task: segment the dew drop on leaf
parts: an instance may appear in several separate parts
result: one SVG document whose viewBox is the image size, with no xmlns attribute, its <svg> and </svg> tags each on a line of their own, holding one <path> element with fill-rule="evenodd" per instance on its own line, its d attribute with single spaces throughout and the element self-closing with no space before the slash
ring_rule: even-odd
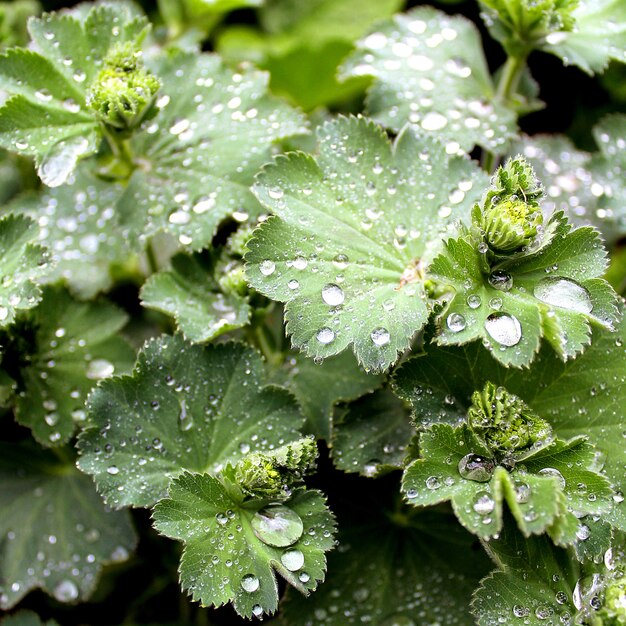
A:
<svg viewBox="0 0 626 626">
<path fill-rule="evenodd" d="M 480 307 L 482 303 L 481 297 L 476 294 L 472 294 L 467 297 L 467 303 L 468 307 L 472 309 L 476 309 Z"/>
<path fill-rule="evenodd" d="M 466 321 L 464 316 L 458 313 L 451 313 L 447 318 L 446 323 L 448 327 L 451 331 L 456 333 L 460 332 L 466 328 Z"/>
<path fill-rule="evenodd" d="M 425 483 L 427 488 L 431 490 L 435 490 L 440 488 L 442 484 L 440 478 L 436 476 L 431 476 L 426 479 Z"/>
<path fill-rule="evenodd" d="M 506 291 L 510 290 L 513 284 L 513 280 L 511 275 L 506 272 L 500 270 L 496 270 L 490 274 L 488 281 L 491 286 L 495 289 L 502 291 Z"/>
<path fill-rule="evenodd" d="M 344 303 L 345 297 L 343 290 L 337 284 L 331 283 L 324 286 L 322 290 L 322 298 L 325 303 L 330 306 L 338 306 Z"/>
<path fill-rule="evenodd" d="M 268 545 L 278 547 L 286 547 L 292 545 L 302 536 L 304 527 L 301 518 L 294 511 L 283 505 L 270 505 L 254 514 L 251 524 L 253 531 L 257 538 Z"/>
<path fill-rule="evenodd" d="M 270 260 L 263 260 L 259 266 L 259 269 L 262 275 L 269 276 L 273 274 L 275 270 L 275 263 Z"/>
<path fill-rule="evenodd" d="M 555 477 L 560 487 L 561 488 L 565 488 L 566 484 L 566 480 L 560 471 L 555 468 L 547 467 L 539 470 L 538 474 L 546 476 L 550 476 Z"/>
<path fill-rule="evenodd" d="M 593 306 L 589 292 L 581 285 L 572 280 L 563 278 L 549 277 L 541 280 L 534 288 L 534 296 L 544 303 L 586 314 L 591 313 Z"/>
<path fill-rule="evenodd" d="M 293 550 L 289 550 L 282 554 L 280 559 L 283 566 L 290 571 L 297 571 L 303 567 L 304 563 L 304 555 L 300 550 L 294 549 Z"/>
<path fill-rule="evenodd" d="M 521 326 L 519 320 L 513 316 L 505 313 L 491 314 L 485 321 L 485 328 L 488 334 L 497 342 L 502 346 L 511 347 L 516 345 L 520 342 L 522 335 Z"/>
<path fill-rule="evenodd" d="M 241 582 L 241 586 L 243 590 L 249 593 L 253 593 L 259 589 L 260 585 L 259 579 L 253 574 L 247 574 L 242 578 Z"/>
<path fill-rule="evenodd" d="M 75 583 L 69 580 L 62 580 L 54 589 L 54 597 L 60 602 L 69 602 L 73 601 L 77 599 L 79 595 L 79 591 Z"/>
<path fill-rule="evenodd" d="M 113 364 L 107 360 L 103 359 L 93 359 L 88 365 L 86 372 L 86 377 L 91 380 L 97 380 L 109 377 L 113 374 L 115 369 Z"/>
<path fill-rule="evenodd" d="M 491 478 L 495 464 L 491 460 L 476 454 L 471 453 L 464 456 L 458 463 L 458 469 L 459 473 L 463 478 L 477 482 L 488 482 Z"/>
<path fill-rule="evenodd" d="M 390 339 L 390 334 L 388 330 L 384 328 L 380 327 L 373 330 L 370 335 L 372 341 L 375 345 L 380 347 L 385 345 L 389 343 Z"/>
<path fill-rule="evenodd" d="M 480 492 L 477 496 L 474 502 L 473 507 L 474 511 L 480 515 L 487 515 L 491 513 L 495 508 L 495 501 L 489 494 L 485 492 Z"/>
<path fill-rule="evenodd" d="M 316 337 L 318 342 L 325 345 L 331 343 L 335 338 L 335 334 L 333 330 L 327 327 L 322 327 L 317 333 Z"/>
</svg>

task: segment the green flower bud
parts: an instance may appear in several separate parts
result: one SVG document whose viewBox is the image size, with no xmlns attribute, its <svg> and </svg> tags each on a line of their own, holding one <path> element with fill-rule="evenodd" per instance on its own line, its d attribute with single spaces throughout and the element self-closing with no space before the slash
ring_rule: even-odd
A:
<svg viewBox="0 0 626 626">
<path fill-rule="evenodd" d="M 248 286 L 243 265 L 237 261 L 232 261 L 226 265 L 223 269 L 224 274 L 219 279 L 220 286 L 224 292 L 244 297 L 248 292 Z"/>
<path fill-rule="evenodd" d="M 603 606 L 600 612 L 603 626 L 626 626 L 626 577 L 621 577 L 611 582 L 605 589 L 604 602 Z"/>
<path fill-rule="evenodd" d="M 514 159 L 509 159 L 505 166 L 498 169 L 493 178 L 491 186 L 484 199 L 482 210 L 475 208 L 473 215 L 474 224 L 489 247 L 495 253 L 506 254 L 518 251 L 532 243 L 536 237 L 543 222 L 543 215 L 538 203 L 543 194 L 543 190 L 536 177 L 532 167 L 519 155 Z"/>
<path fill-rule="evenodd" d="M 143 68 L 140 59 L 140 54 L 129 42 L 113 48 L 105 60 L 104 66 L 88 90 L 86 102 L 104 123 L 118 130 L 129 130 L 137 126 L 144 118 L 161 84 L 158 78 Z"/>
<path fill-rule="evenodd" d="M 481 437 L 489 448 L 496 453 L 506 454 L 514 452 L 526 450 L 551 436 L 552 432 L 550 425 L 538 416 L 519 398 L 502 387 L 498 387 L 489 381 L 482 391 L 476 391 L 472 396 L 472 404 L 468 411 L 468 422 L 473 431 Z"/>
<path fill-rule="evenodd" d="M 305 475 L 314 469 L 317 456 L 317 446 L 313 439 L 306 438 L 283 446 L 271 452 L 249 454 L 236 464 L 234 474 L 235 481 L 247 497 L 258 498 L 280 499 L 288 497 L 293 487 L 302 481 Z"/>
</svg>

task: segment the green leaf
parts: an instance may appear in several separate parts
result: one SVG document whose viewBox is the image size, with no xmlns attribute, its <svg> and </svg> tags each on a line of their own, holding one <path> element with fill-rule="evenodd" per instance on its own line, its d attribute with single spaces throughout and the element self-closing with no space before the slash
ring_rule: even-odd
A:
<svg viewBox="0 0 626 626">
<path fill-rule="evenodd" d="M 498 541 L 492 541 L 486 546 L 498 565 L 498 569 L 483 580 L 473 599 L 472 608 L 479 626 L 490 626 L 497 623 L 506 626 L 516 626 L 521 622 L 533 626 L 549 624 L 573 623 L 573 618 L 577 611 L 572 598 L 580 570 L 570 552 L 554 547 L 546 537 L 524 538 L 508 524 Z"/>
<path fill-rule="evenodd" d="M 334 410 L 337 403 L 352 401 L 372 391 L 382 383 L 382 376 L 365 373 L 350 352 L 346 352 L 319 363 L 296 353 L 289 356 L 284 367 L 274 375 L 275 382 L 288 388 L 296 397 L 307 420 L 303 431 L 314 433 L 316 437 L 330 441 L 334 425 Z"/>
<path fill-rule="evenodd" d="M 603 72 L 612 59 L 624 63 L 626 59 L 626 5 L 620 0 L 595 0 L 591 1 L 581 1 L 571 14 L 576 26 L 571 31 L 559 31 L 548 34 L 541 48 L 560 57 L 566 65 L 576 65 L 589 74 Z"/>
<path fill-rule="evenodd" d="M 111 264 L 122 264 L 128 260 L 129 247 L 116 224 L 115 208 L 122 191 L 122 186 L 111 182 L 104 182 L 91 173 L 85 166 L 78 168 L 69 178 L 66 185 L 55 188 L 45 188 L 38 192 L 19 197 L 8 206 L 10 211 L 27 215 L 40 223 L 39 240 L 50 249 L 54 268 L 45 277 L 46 281 L 64 280 L 72 292 L 81 298 L 90 298 L 112 286 Z"/>
<path fill-rule="evenodd" d="M 337 69 L 342 60 L 354 49 L 354 41 L 366 33 L 374 22 L 391 16 L 403 3 L 398 0 L 311 0 L 304 2 L 289 0 L 274 0 L 267 3 L 259 12 L 262 29 L 239 25 L 225 28 L 219 35 L 217 49 L 230 63 L 252 62 L 271 73 L 271 90 L 309 111 L 321 106 L 342 103 L 361 94 L 369 82 L 367 78 L 360 77 L 341 82 L 336 77 Z"/>
<path fill-rule="evenodd" d="M 41 291 L 36 282 L 49 271 L 49 256 L 47 250 L 36 243 L 39 233 L 36 223 L 29 218 L 15 215 L 8 215 L 0 219 L 0 265 L 3 278 L 0 284 L 0 327 L 5 327 L 12 324 L 18 312 L 34 307 L 41 298 Z"/>
<path fill-rule="evenodd" d="M 222 334 L 246 325 L 251 315 L 247 297 L 234 293 L 220 292 L 214 258 L 207 260 L 198 255 L 188 256 L 180 253 L 171 259 L 172 270 L 158 272 L 149 278 L 140 291 L 143 306 L 160 311 L 175 318 L 179 329 L 191 342 L 200 343 L 208 341 Z"/>
<path fill-rule="evenodd" d="M 16 326 L 8 330 L 3 338 L 3 367 L 17 383 L 18 393 L 15 399 L 15 415 L 18 422 L 29 427 L 37 440 L 44 445 L 55 446 L 66 442 L 74 434 L 77 425 L 85 420 L 84 402 L 88 393 L 98 380 L 130 369 L 134 354 L 128 343 L 116 334 L 126 323 L 128 317 L 115 306 L 107 302 L 76 302 L 64 289 L 49 287 L 44 290 L 39 306 L 18 320 Z"/>
<path fill-rule="evenodd" d="M 264 501 L 254 501 L 247 507 L 232 496 L 221 482 L 213 476 L 185 473 L 172 481 L 168 498 L 157 503 L 153 513 L 155 527 L 166 536 L 183 541 L 185 545 L 179 572 L 182 588 L 203 605 L 219 606 L 232 601 L 235 609 L 243 617 L 261 617 L 263 613 L 274 613 L 278 605 L 278 589 L 274 571 L 305 595 L 314 590 L 324 577 L 326 566 L 325 553 L 333 547 L 334 520 L 320 491 L 298 491 L 283 505 L 264 506 Z M 264 520 L 272 520 L 274 528 L 267 533 L 263 526 Z M 234 565 L 228 558 L 237 555 Z M 224 547 L 216 551 L 216 543 Z"/>
<path fill-rule="evenodd" d="M 4 48 L 20 45 L 25 45 L 28 41 L 27 23 L 29 18 L 40 13 L 41 6 L 38 0 L 10 0 L 0 2 L 0 45 Z"/>
<path fill-rule="evenodd" d="M 366 396 L 351 404 L 343 417 L 334 424 L 332 443 L 332 454 L 335 465 L 340 469 L 347 472 L 358 472 L 368 477 L 377 476 L 391 470 L 403 467 L 409 444 L 414 434 L 406 408 L 390 391 L 382 390 Z"/>
<path fill-rule="evenodd" d="M 357 51 L 343 64 L 341 76 L 373 76 L 375 80 L 368 93 L 367 111 L 377 121 L 397 131 L 407 122 L 419 125 L 426 132 L 433 133 L 447 141 L 446 148 L 450 154 L 469 151 L 476 145 L 502 153 L 507 143 L 516 133 L 515 114 L 495 99 L 495 91 L 483 52 L 479 33 L 473 23 L 460 16 L 451 17 L 430 7 L 420 7 L 378 25 L 377 29 L 358 43 Z"/>
<path fill-rule="evenodd" d="M 87 92 L 96 79 L 105 58 L 113 47 L 126 42 L 139 43 L 147 31 L 147 19 L 136 15 L 126 3 L 103 3 L 84 13 L 46 14 L 42 17 L 30 19 L 28 27 L 36 51 L 20 48 L 10 49 L 0 57 L 0 87 L 11 96 L 0 110 L 0 146 L 19 153 L 35 157 L 41 179 L 48 186 L 59 186 L 65 182 L 79 160 L 97 151 L 100 139 L 99 123 L 86 103 Z"/>
<path fill-rule="evenodd" d="M 403 492 L 413 506 L 427 506 L 450 500 L 459 520 L 468 530 L 486 539 L 496 536 L 502 530 L 503 504 L 505 501 L 524 536 L 546 532 L 555 521 L 556 517 L 563 514 L 559 505 L 563 492 L 569 509 L 585 514 L 598 514 L 610 508 L 612 492 L 606 479 L 590 470 L 594 461 L 593 449 L 579 439 L 566 444 L 558 440 L 536 451 L 508 471 L 503 467 L 504 463 L 492 458 L 490 453 L 466 425 L 455 428 L 448 424 L 435 424 L 420 436 L 420 457 L 407 467 L 403 480 Z M 480 465 L 483 469 L 480 475 L 471 478 L 463 468 L 470 457 L 474 467 Z M 585 486 L 584 494 L 577 490 L 578 483 Z M 593 493 L 593 501 L 586 496 Z"/>
<path fill-rule="evenodd" d="M 547 345 L 542 348 L 531 369 L 521 377 L 518 371 L 503 367 L 490 357 L 489 352 L 476 344 L 458 347 L 429 348 L 426 355 L 411 359 L 398 370 L 395 376 L 395 385 L 401 395 L 409 399 L 418 418 L 428 407 L 437 403 L 441 406 L 452 399 L 458 407 L 469 407 L 472 391 L 482 388 L 488 380 L 501 385 L 524 400 L 539 416 L 549 421 L 558 437 L 565 440 L 584 434 L 600 453 L 604 464 L 604 473 L 612 483 L 615 491 L 613 510 L 602 517 L 618 528 L 624 528 L 624 494 L 626 490 L 626 456 L 624 452 L 622 407 L 626 401 L 626 321 L 621 321 L 617 334 L 595 329 L 592 343 L 586 352 L 574 360 L 564 363 Z M 443 372 L 447 382 L 432 387 L 428 394 L 415 393 L 415 389 L 426 386 L 424 382 L 435 376 L 436 372 Z"/>
<path fill-rule="evenodd" d="M 42 622 L 37 614 L 31 611 L 22 610 L 1 620 L 0 623 L 3 626 L 59 626 L 54 620 L 49 620 L 45 622 Z"/>
<path fill-rule="evenodd" d="M 220 222 L 231 215 L 238 221 L 254 220 L 263 212 L 249 189 L 255 173 L 270 158 L 273 144 L 277 140 L 305 131 L 303 116 L 267 93 L 268 75 L 252 70 L 234 72 L 226 68 L 217 55 L 175 54 L 159 60 L 155 68 L 162 82 L 156 118 L 144 123 L 142 130 L 131 139 L 131 150 L 141 165 L 134 172 L 118 205 L 120 220 L 131 239 L 143 243 L 156 232 L 164 231 L 176 236 L 181 244 L 198 251 L 210 242 Z"/>
<path fill-rule="evenodd" d="M 467 236 L 446 241 L 444 252 L 434 260 L 429 269 L 430 276 L 455 290 L 449 304 L 439 319 L 439 333 L 436 340 L 441 344 L 460 344 L 481 338 L 496 359 L 506 366 L 525 367 L 533 361 L 542 337 L 546 338 L 563 360 L 574 357 L 585 349 L 591 340 L 590 323 L 613 329 L 619 318 L 616 295 L 607 282 L 600 278 L 606 269 L 606 252 L 597 231 L 589 227 L 572 228 L 559 212 L 545 226 L 545 233 L 553 233 L 551 240 L 538 250 L 500 262 L 490 274 L 482 273 L 485 262 L 479 246 Z"/>
<path fill-rule="evenodd" d="M 392 146 L 381 129 L 364 119 L 341 118 L 318 129 L 319 153 L 317 160 L 298 152 L 279 158 L 261 174 L 254 189 L 262 204 L 276 214 L 255 231 L 246 256 L 248 278 L 254 287 L 272 299 L 286 302 L 285 320 L 294 345 L 313 357 L 327 357 L 340 353 L 351 344 L 359 362 L 369 371 L 388 368 L 409 345 L 413 335 L 423 327 L 429 314 L 422 274 L 448 221 L 465 216 L 485 178 L 468 159 L 447 156 L 442 145 L 407 126 Z"/>
<path fill-rule="evenodd" d="M 94 590 L 99 574 L 104 564 L 126 560 L 136 544 L 136 538 L 127 512 L 111 512 L 106 509 L 89 478 L 79 473 L 73 466 L 72 461 L 60 462 L 51 454 L 28 444 L 0 443 L 0 503 L 3 513 L 0 519 L 0 535 L 4 538 L 0 548 L 0 606 L 4 609 L 9 608 L 21 600 L 31 589 L 40 588 L 61 602 L 74 602 L 86 600 Z"/>
<path fill-rule="evenodd" d="M 284 623 L 296 626 L 352 626 L 368 623 L 384 626 L 419 624 L 445 624 L 449 626 L 470 626 L 474 623 L 468 609 L 470 595 L 478 580 L 488 569 L 484 554 L 472 550 L 471 537 L 446 513 L 429 511 L 418 514 L 405 508 L 390 509 L 388 490 L 384 502 L 379 501 L 369 482 L 367 495 L 360 500 L 354 499 L 348 502 L 349 509 L 339 516 L 339 548 L 329 556 L 328 575 L 325 584 L 310 598 L 304 599 L 295 594 L 288 594 L 283 611 Z"/>
<path fill-rule="evenodd" d="M 103 497 L 111 506 L 150 506 L 167 495 L 170 479 L 185 470 L 200 472 L 216 472 L 251 451 L 265 451 L 298 438 L 303 419 L 296 402 L 285 389 L 263 385 L 265 377 L 261 356 L 242 344 L 229 343 L 204 347 L 190 344 L 178 336 L 163 336 L 147 343 L 140 352 L 132 375 L 105 381 L 91 394 L 88 403 L 89 427 L 79 436 L 79 468 L 93 476 Z"/>
</svg>

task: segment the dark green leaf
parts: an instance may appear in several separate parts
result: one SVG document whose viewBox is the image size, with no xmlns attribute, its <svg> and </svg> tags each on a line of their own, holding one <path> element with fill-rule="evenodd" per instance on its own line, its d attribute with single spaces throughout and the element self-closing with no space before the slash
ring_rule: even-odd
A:
<svg viewBox="0 0 626 626">
<path fill-rule="evenodd" d="M 87 473 L 93 475 L 99 490 L 111 506 L 150 506 L 167 494 L 170 479 L 185 470 L 200 472 L 216 472 L 251 451 L 264 451 L 298 438 L 303 419 L 295 400 L 283 389 L 263 385 L 265 376 L 261 356 L 242 344 L 223 344 L 204 347 L 190 344 L 178 336 L 162 336 L 147 343 L 140 353 L 132 375 L 105 381 L 90 396 L 87 407 L 90 425 L 79 437 L 79 467 Z"/>
</svg>

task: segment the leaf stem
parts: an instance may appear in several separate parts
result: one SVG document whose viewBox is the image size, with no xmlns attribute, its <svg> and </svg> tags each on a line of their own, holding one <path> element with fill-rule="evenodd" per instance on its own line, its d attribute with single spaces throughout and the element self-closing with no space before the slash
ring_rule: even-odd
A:
<svg viewBox="0 0 626 626">
<path fill-rule="evenodd" d="M 113 155 L 115 164 L 120 167 L 110 166 L 106 169 L 116 178 L 124 179 L 130 177 L 136 166 L 128 138 L 124 138 L 114 132 L 105 124 L 101 124 L 103 135 L 107 142 Z"/>
<path fill-rule="evenodd" d="M 156 254 L 154 250 L 153 242 L 152 238 L 148 243 L 146 247 L 146 258 L 151 275 L 159 272 L 159 266 Z"/>
<path fill-rule="evenodd" d="M 508 56 L 501 73 L 495 95 L 494 100 L 498 103 L 509 106 L 519 84 L 522 75 L 526 66 L 527 54 L 521 54 L 516 56 Z M 497 163 L 497 159 L 495 153 L 489 150 L 485 150 L 482 154 L 481 161 L 481 165 L 486 172 L 492 173 Z"/>
</svg>

